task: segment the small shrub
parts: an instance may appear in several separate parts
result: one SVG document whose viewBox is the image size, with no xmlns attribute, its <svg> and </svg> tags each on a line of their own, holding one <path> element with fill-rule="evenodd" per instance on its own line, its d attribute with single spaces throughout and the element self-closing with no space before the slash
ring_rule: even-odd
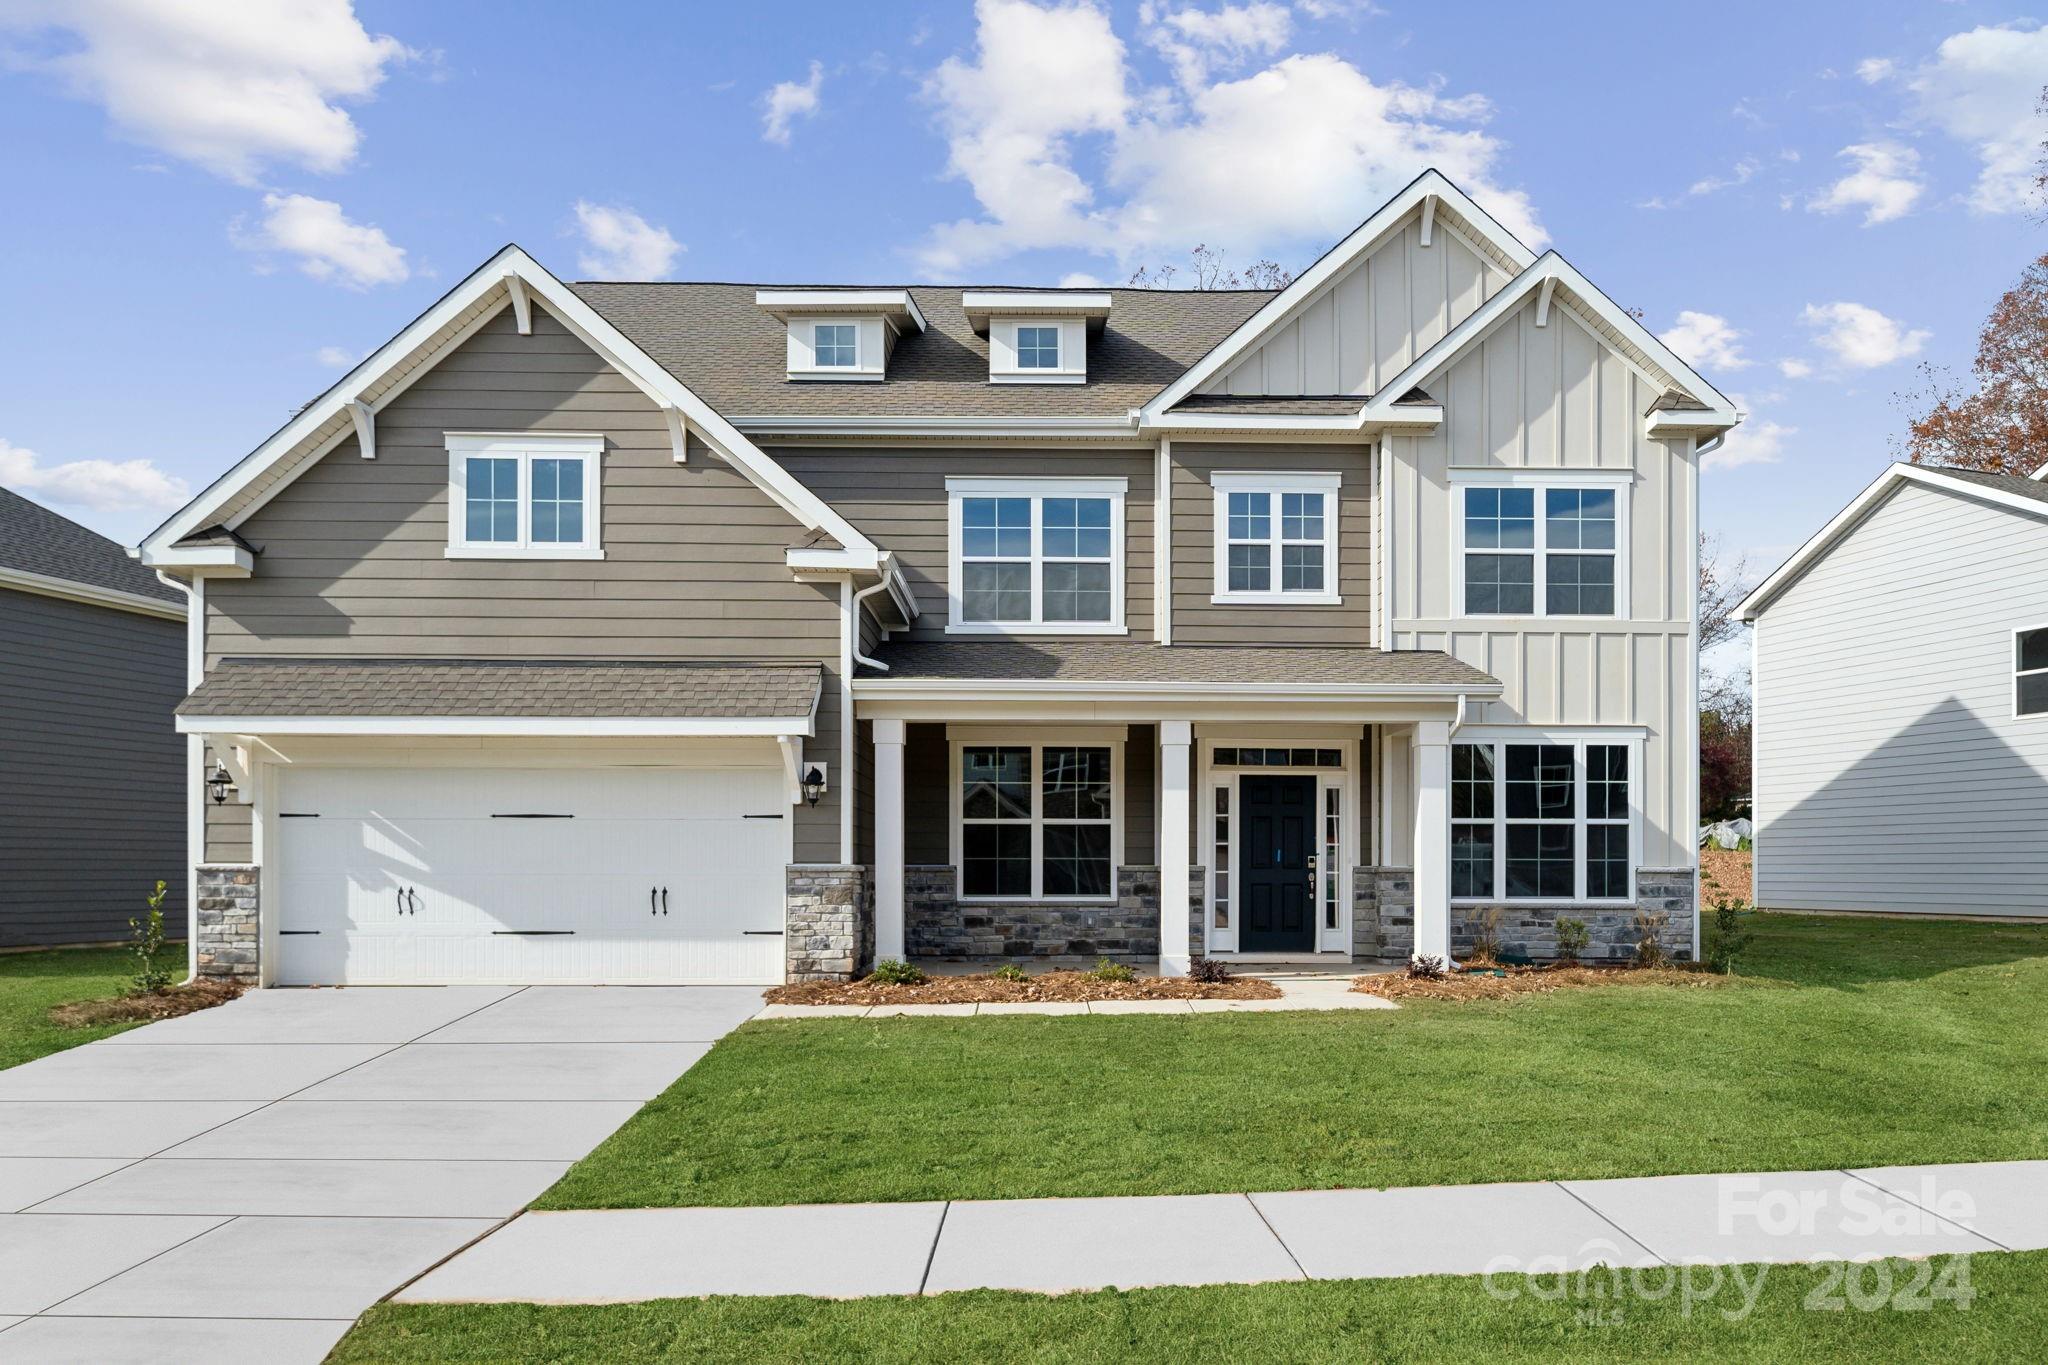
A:
<svg viewBox="0 0 2048 1365">
<path fill-rule="evenodd" d="M 1005 963 L 994 971 L 992 975 L 995 979 L 1007 982 L 1021 982 L 1027 980 L 1028 975 L 1022 966 L 1015 963 Z"/>
<path fill-rule="evenodd" d="M 168 884 L 160 879 L 146 900 L 147 909 L 143 918 L 130 918 L 131 948 L 139 969 L 132 981 L 135 993 L 150 994 L 163 992 L 171 984 L 172 972 L 160 962 L 165 936 L 163 907 L 168 895 Z"/>
<path fill-rule="evenodd" d="M 1206 984 L 1222 984 L 1231 980 L 1233 975 L 1227 964 L 1220 960 L 1206 957 L 1197 957 L 1192 960 L 1188 974 L 1190 979 L 1196 982 Z"/>
<path fill-rule="evenodd" d="M 1584 921 L 1569 917 L 1560 917 L 1555 921 L 1556 953 L 1559 961 L 1570 964 L 1577 964 L 1590 943 L 1588 927 Z"/>
<path fill-rule="evenodd" d="M 882 959 L 877 961 L 867 980 L 874 983 L 888 985 L 917 985 L 926 982 L 926 975 L 920 968 L 899 959 Z"/>
<path fill-rule="evenodd" d="M 1489 965 L 1498 963 L 1500 950 L 1499 929 L 1503 913 L 1501 907 L 1491 906 L 1482 909 L 1477 916 L 1473 928 L 1473 947 L 1469 959 L 1476 963 Z"/>
<path fill-rule="evenodd" d="M 1710 970 L 1719 974 L 1732 974 L 1736 960 L 1751 942 L 1753 936 L 1744 926 L 1743 915 L 1752 908 L 1742 901 L 1720 896 L 1714 906 L 1712 927 L 1706 946 L 1706 961 Z"/>
<path fill-rule="evenodd" d="M 1088 976 L 1095 980 L 1103 982 L 1130 982 L 1136 980 L 1136 972 L 1129 966 L 1104 957 L 1099 959 L 1093 968 L 1088 972 Z"/>
<path fill-rule="evenodd" d="M 1652 967 L 1664 965 L 1667 960 L 1667 954 L 1660 933 L 1668 921 L 1668 916 L 1662 912 L 1638 912 L 1633 923 L 1638 939 L 1635 948 L 1635 962 L 1637 966 Z"/>
<path fill-rule="evenodd" d="M 1439 956 L 1425 955 L 1411 958 L 1408 967 L 1408 976 L 1415 979 L 1426 980 L 1440 980 L 1445 978 L 1447 971 L 1445 960 Z"/>
</svg>

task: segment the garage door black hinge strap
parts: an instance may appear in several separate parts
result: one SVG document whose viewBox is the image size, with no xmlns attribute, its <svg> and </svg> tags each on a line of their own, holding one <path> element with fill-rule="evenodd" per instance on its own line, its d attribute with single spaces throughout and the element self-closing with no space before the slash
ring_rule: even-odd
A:
<svg viewBox="0 0 2048 1365">
<path fill-rule="evenodd" d="M 783 936 L 785 931 L 781 930 L 754 930 L 752 931 L 742 931 L 743 935 L 748 936 Z"/>
<path fill-rule="evenodd" d="M 320 818 L 319 813 L 293 812 L 279 812 L 279 818 L 284 819 L 311 818 Z"/>
<path fill-rule="evenodd" d="M 576 931 L 568 930 L 501 930 L 491 931 L 494 936 L 542 936 L 573 935 Z"/>
<path fill-rule="evenodd" d="M 744 814 L 742 818 L 750 820 L 779 820 L 784 818 L 783 814 L 777 813 L 772 814 Z"/>
<path fill-rule="evenodd" d="M 563 813 L 494 813 L 490 818 L 499 819 L 530 819 L 534 820 L 551 819 L 571 819 L 575 818 L 573 814 Z"/>
<path fill-rule="evenodd" d="M 278 931 L 280 936 L 311 935 L 318 935 L 323 931 L 315 930 L 287 930 L 281 929 Z"/>
</svg>

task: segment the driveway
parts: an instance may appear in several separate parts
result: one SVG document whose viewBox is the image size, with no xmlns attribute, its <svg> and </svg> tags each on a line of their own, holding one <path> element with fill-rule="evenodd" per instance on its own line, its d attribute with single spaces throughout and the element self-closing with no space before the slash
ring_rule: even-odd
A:
<svg viewBox="0 0 2048 1365">
<path fill-rule="evenodd" d="M 256 991 L 232 1003 L 0 1071 L 0 1357 L 9 1361 L 320 1360 L 366 1307 L 516 1213 L 761 1005 L 757 987 L 450 987 Z"/>
</svg>

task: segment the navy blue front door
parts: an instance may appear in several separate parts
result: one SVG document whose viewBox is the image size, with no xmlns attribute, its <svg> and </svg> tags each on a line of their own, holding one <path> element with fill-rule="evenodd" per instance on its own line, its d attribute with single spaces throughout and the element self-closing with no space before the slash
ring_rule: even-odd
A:
<svg viewBox="0 0 2048 1365">
<path fill-rule="evenodd" d="M 1314 951 L 1315 942 L 1313 912 L 1316 778 L 1305 776 L 1244 775 L 1238 779 L 1242 830 L 1239 873 L 1244 917 L 1237 947 L 1244 952 Z"/>
</svg>

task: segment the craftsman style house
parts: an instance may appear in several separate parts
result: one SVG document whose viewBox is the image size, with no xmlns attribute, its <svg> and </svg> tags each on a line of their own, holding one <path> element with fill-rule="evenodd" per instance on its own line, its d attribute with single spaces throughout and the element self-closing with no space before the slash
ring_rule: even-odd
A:
<svg viewBox="0 0 2048 1365">
<path fill-rule="evenodd" d="M 189 735 L 199 965 L 268 982 L 763 982 L 854 973 L 876 957 L 1129 956 L 1183 972 L 1192 957 L 1451 956 L 1483 914 L 1506 944 L 1544 955 L 1560 914 L 1586 920 L 1602 953 L 1629 952 L 1645 929 L 1694 951 L 1696 457 L 1739 420 L 1729 402 L 1555 253 L 1533 254 L 1441 175 L 1426 172 L 1281 292 L 562 283 L 516 246 L 503 250 L 201 494 L 140 547 L 143 562 L 191 586 Z"/>
</svg>

